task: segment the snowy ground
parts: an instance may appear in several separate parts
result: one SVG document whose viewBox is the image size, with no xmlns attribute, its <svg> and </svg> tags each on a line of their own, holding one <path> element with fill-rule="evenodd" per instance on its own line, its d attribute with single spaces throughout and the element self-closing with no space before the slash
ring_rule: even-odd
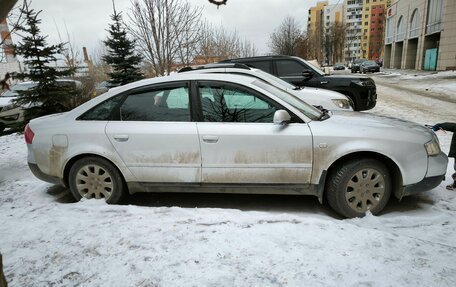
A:
<svg viewBox="0 0 456 287">
<path fill-rule="evenodd" d="M 73 202 L 66 189 L 44 183 L 34 178 L 26 165 L 26 152 L 22 136 L 15 134 L 0 137 L 0 251 L 3 255 L 5 272 L 10 286 L 456 286 L 456 193 L 445 190 L 448 179 L 435 189 L 422 195 L 406 198 L 401 202 L 391 201 L 381 216 L 367 216 L 361 219 L 341 220 L 327 206 L 320 206 L 315 198 L 286 196 L 175 194 L 139 194 L 132 197 L 129 205 L 112 206 L 96 201 Z M 372 112 L 428 124 L 444 121 L 456 121 L 456 102 L 444 101 L 384 85 L 378 85 L 379 104 Z M 452 134 L 438 133 L 444 151 L 448 151 Z M 378 83 L 386 81 L 390 75 L 373 76 Z M 425 85 L 425 80 L 421 79 L 418 84 Z M 453 171 L 449 165 L 447 176 Z M 427 80 L 431 86 L 435 80 Z"/>
</svg>

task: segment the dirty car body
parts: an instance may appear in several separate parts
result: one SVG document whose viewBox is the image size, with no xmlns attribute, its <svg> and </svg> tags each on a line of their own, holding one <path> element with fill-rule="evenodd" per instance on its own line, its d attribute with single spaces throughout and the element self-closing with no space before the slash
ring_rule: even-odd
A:
<svg viewBox="0 0 456 287">
<path fill-rule="evenodd" d="M 144 80 L 120 87 L 96 98 L 67 113 L 53 115 L 32 120 L 26 128 L 25 134 L 28 150 L 28 163 L 34 174 L 43 180 L 68 186 L 75 198 L 103 198 L 109 203 L 117 203 L 127 194 L 141 191 L 158 192 L 219 192 L 314 195 L 322 202 L 325 198 L 336 211 L 346 217 L 362 216 L 368 211 L 379 214 L 392 194 L 399 198 L 406 195 L 431 189 L 440 183 L 446 171 L 447 157 L 441 152 L 436 136 L 431 130 L 413 123 L 356 112 L 322 112 L 286 92 L 257 79 L 238 75 L 181 73 L 177 75 Z"/>
</svg>

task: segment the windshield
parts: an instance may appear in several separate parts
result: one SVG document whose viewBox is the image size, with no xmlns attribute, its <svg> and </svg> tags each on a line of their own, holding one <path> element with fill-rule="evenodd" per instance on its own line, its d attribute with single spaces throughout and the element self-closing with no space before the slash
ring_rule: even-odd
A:
<svg viewBox="0 0 456 287">
<path fill-rule="evenodd" d="M 321 111 L 306 103 L 285 91 L 271 85 L 265 82 L 260 80 L 255 80 L 253 84 L 267 91 L 283 100 L 297 109 L 311 119 L 315 120 L 319 119 L 322 115 Z"/>
<path fill-rule="evenodd" d="M 366 62 L 362 64 L 367 65 L 372 66 L 377 64 L 373 61 L 366 61 Z"/>
<path fill-rule="evenodd" d="M 30 83 L 20 83 L 22 84 L 17 84 L 11 87 L 11 89 L 0 95 L 3 97 L 17 97 L 18 93 L 16 92 L 21 91 L 23 91 L 28 90 L 34 86 L 36 84 Z"/>
<path fill-rule="evenodd" d="M 0 95 L 2 97 L 16 97 L 17 95 L 17 93 L 11 90 L 8 90 L 6 91 Z"/>
<path fill-rule="evenodd" d="M 319 68 L 310 62 L 305 60 L 303 60 L 307 65 L 308 66 L 315 72 L 321 76 L 325 76 L 325 72 L 324 74 L 320 69 L 321 68 Z"/>
<path fill-rule="evenodd" d="M 268 73 L 258 69 L 252 69 L 256 72 L 262 76 L 265 80 L 273 85 L 281 87 L 287 89 L 292 89 L 292 90 L 296 88 L 297 87 L 283 80 Z"/>
</svg>

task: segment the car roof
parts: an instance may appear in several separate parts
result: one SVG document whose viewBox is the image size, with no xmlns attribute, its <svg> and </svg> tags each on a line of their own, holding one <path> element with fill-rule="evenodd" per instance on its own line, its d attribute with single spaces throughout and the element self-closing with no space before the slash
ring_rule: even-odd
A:
<svg viewBox="0 0 456 287">
<path fill-rule="evenodd" d="M 70 111 L 69 116 L 79 116 L 81 112 L 83 112 L 104 101 L 116 95 L 135 89 L 157 84 L 163 84 L 184 81 L 198 80 L 203 81 L 209 81 L 230 82 L 246 86 L 252 86 L 252 83 L 259 80 L 253 77 L 246 75 L 219 73 L 175 73 L 168 76 L 164 76 L 152 78 L 144 79 L 111 89 L 107 92 L 81 105 Z"/>
<path fill-rule="evenodd" d="M 117 87 L 114 92 L 118 93 L 132 89 L 155 84 L 175 82 L 178 81 L 203 80 L 228 81 L 241 84 L 248 85 L 255 81 L 256 79 L 247 76 L 230 74 L 192 73 L 175 73 L 168 76 L 163 76 L 145 79 L 141 80 L 121 86 Z"/>
<path fill-rule="evenodd" d="M 211 69 L 220 69 L 233 68 L 249 70 L 253 68 L 245 64 L 239 63 L 208 63 L 210 64 L 206 64 L 197 66 L 191 66 L 185 67 L 179 70 L 178 73 L 182 73 L 183 72 L 200 70 Z"/>
<path fill-rule="evenodd" d="M 247 60 L 263 60 L 282 59 L 286 59 L 299 58 L 295 56 L 281 55 L 270 55 L 268 56 L 258 56 L 252 57 L 236 58 L 220 61 L 220 63 L 225 63 L 238 61 Z"/>
</svg>

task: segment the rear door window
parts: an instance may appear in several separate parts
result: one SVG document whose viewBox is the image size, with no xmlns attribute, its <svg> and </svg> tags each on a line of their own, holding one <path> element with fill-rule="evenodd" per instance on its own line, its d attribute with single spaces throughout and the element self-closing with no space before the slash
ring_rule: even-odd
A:
<svg viewBox="0 0 456 287">
<path fill-rule="evenodd" d="M 163 121 L 186 122 L 191 122 L 191 115 L 189 101 L 189 89 L 185 86 L 180 87 L 174 87 L 159 89 L 153 89 L 130 94 L 122 104 L 120 108 L 120 120 L 125 121 Z"/>
</svg>

